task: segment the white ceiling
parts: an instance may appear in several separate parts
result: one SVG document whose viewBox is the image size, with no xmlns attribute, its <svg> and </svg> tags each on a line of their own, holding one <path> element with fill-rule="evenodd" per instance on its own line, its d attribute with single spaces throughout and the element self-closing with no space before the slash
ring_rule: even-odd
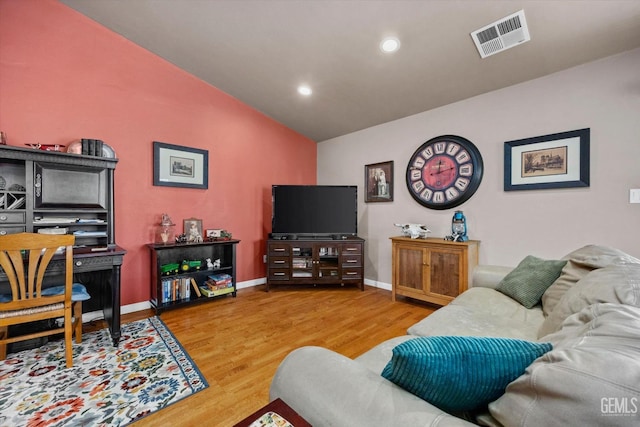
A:
<svg viewBox="0 0 640 427">
<path fill-rule="evenodd" d="M 640 0 L 584 0 L 491 1 L 473 0 L 96 0 L 60 0 L 65 4 L 296 131 L 318 142 L 512 85 L 640 46 Z M 470 36 L 471 32 L 524 8 L 532 40 L 482 60 Z M 380 53 L 378 46 L 381 39 L 390 34 L 401 40 L 401 49 L 393 55 Z M 295 90 L 300 83 L 308 83 L 314 90 L 312 97 L 302 98 Z"/>
</svg>

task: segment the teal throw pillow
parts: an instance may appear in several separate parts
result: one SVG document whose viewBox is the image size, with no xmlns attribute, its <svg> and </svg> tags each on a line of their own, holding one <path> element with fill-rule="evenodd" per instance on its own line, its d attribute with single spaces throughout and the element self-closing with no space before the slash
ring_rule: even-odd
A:
<svg viewBox="0 0 640 427">
<path fill-rule="evenodd" d="M 530 255 L 524 258 L 515 269 L 506 275 L 496 287 L 497 290 L 517 301 L 527 308 L 531 308 L 539 303 L 544 293 L 558 278 L 567 261 L 565 260 L 545 260 Z"/>
<path fill-rule="evenodd" d="M 434 336 L 411 339 L 393 348 L 392 358 L 382 372 L 382 376 L 408 391 L 447 412 L 469 411 L 481 408 L 500 397 L 508 384 L 523 374 L 528 366 L 536 359 L 552 349 L 552 344 L 504 338 L 451 336 Z"/>
</svg>

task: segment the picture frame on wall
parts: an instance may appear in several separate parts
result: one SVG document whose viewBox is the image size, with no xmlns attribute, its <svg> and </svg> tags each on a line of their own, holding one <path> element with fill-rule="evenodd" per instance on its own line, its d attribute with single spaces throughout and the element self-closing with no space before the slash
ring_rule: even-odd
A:
<svg viewBox="0 0 640 427">
<path fill-rule="evenodd" d="M 504 191 L 547 189 L 579 187 L 590 187 L 590 128 L 571 131 L 505 142 L 504 147 Z"/>
<path fill-rule="evenodd" d="M 386 161 L 383 162 L 365 165 L 365 202 L 389 202 L 393 201 L 393 177 L 394 161 Z"/>
<path fill-rule="evenodd" d="M 208 189 L 208 151 L 200 149 L 154 141 L 153 143 L 154 155 L 154 186 L 185 187 L 183 188 Z"/>
<path fill-rule="evenodd" d="M 203 226 L 202 219 L 195 218 L 191 217 L 183 220 L 183 229 L 188 243 L 198 243 L 203 241 Z"/>
</svg>

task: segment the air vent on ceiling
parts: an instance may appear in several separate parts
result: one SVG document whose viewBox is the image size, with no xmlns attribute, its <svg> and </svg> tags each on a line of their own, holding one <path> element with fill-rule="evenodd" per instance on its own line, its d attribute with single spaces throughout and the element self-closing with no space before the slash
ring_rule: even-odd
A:
<svg viewBox="0 0 640 427">
<path fill-rule="evenodd" d="M 524 13 L 524 9 L 471 33 L 472 38 L 482 58 L 487 57 L 515 46 L 519 44 L 530 40 L 530 37 Z"/>
</svg>

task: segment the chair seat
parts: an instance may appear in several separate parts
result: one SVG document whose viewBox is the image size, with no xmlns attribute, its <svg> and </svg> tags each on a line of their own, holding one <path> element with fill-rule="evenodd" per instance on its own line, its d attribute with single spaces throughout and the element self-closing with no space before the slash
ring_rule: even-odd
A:
<svg viewBox="0 0 640 427">
<path fill-rule="evenodd" d="M 79 283 L 72 283 L 72 302 L 85 301 L 91 298 L 87 291 L 85 286 Z M 60 295 L 64 294 L 65 289 L 64 286 L 55 286 L 53 287 L 49 287 L 42 289 L 42 296 L 53 296 Z"/>
<path fill-rule="evenodd" d="M 55 304 L 48 305 L 37 307 L 6 311 L 0 311 L 0 319 L 15 317 L 25 315 L 35 314 L 40 313 L 63 309 L 64 307 L 64 303 L 57 303 Z"/>
<path fill-rule="evenodd" d="M 72 302 L 85 301 L 91 298 L 87 291 L 85 286 L 79 283 L 72 283 Z M 64 286 L 55 286 L 51 287 L 47 287 L 41 291 L 42 296 L 53 296 L 60 295 L 64 294 Z M 0 294 L 0 303 L 10 302 L 12 299 L 11 295 L 4 294 Z M 0 305 L 0 311 L 3 309 Z"/>
</svg>

